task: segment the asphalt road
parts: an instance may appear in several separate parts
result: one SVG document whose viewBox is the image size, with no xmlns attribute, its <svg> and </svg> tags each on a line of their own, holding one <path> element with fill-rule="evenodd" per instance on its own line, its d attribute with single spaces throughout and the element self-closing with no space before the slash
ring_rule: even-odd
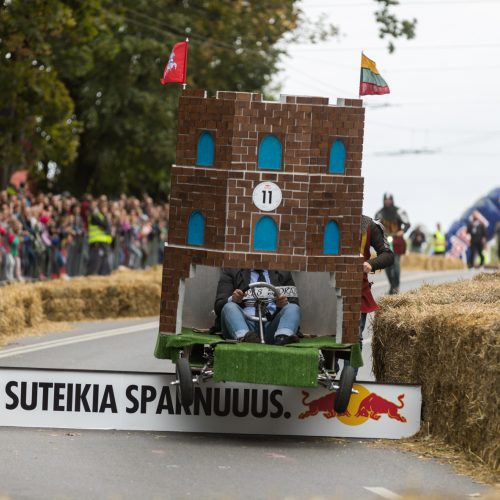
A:
<svg viewBox="0 0 500 500">
<path fill-rule="evenodd" d="M 406 491 L 415 490 L 426 495 L 432 492 L 458 499 L 486 492 L 488 488 L 456 473 L 448 466 L 391 448 L 374 448 L 369 441 L 343 439 L 213 435 L 200 434 L 0 428 L 1 449 L 0 498 L 27 499 L 73 499 L 198 498 L 285 498 L 289 499 L 352 498 L 401 498 Z M 157 318 L 77 323 L 72 331 L 22 339 L 0 349 L 0 366 L 141 371 L 173 371 L 171 364 L 152 356 L 157 330 Z M 403 273 L 401 291 L 417 287 L 423 282 L 443 282 L 471 276 L 470 271 L 433 273 Z M 372 331 L 367 327 L 364 350 L 365 366 L 359 374 L 359 380 L 371 380 L 370 340 Z M 387 290 L 385 275 L 377 274 L 373 290 L 377 296 Z"/>
</svg>

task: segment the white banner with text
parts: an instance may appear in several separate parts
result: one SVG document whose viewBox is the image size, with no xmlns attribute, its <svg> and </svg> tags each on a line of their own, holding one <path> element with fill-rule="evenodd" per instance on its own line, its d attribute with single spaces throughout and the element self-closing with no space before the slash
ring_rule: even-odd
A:
<svg viewBox="0 0 500 500">
<path fill-rule="evenodd" d="M 323 388 L 307 389 L 234 383 L 203 383 L 195 387 L 194 404 L 188 408 L 183 408 L 177 399 L 175 386 L 170 384 L 176 377 L 171 374 L 128 372 L 62 370 L 18 368 L 0 368 L 0 426 L 134 430 L 319 436 L 368 438 L 402 438 L 414 435 L 420 429 L 421 397 L 420 387 L 408 385 L 387 385 L 364 382 L 354 384 L 359 394 L 353 394 L 346 412 L 338 415 L 333 409 L 335 394 Z"/>
</svg>

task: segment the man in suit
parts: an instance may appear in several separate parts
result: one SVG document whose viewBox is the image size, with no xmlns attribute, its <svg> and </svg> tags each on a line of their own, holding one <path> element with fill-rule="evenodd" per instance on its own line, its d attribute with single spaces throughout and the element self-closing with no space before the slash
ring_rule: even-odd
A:
<svg viewBox="0 0 500 500">
<path fill-rule="evenodd" d="M 255 301 L 251 293 L 245 293 L 250 283 L 259 282 L 266 282 L 275 286 L 295 286 L 291 273 L 287 271 L 282 271 L 255 269 L 223 269 L 221 277 L 218 284 L 214 309 L 220 323 L 223 334 L 227 337 L 243 342 L 260 342 L 258 323 L 247 318 L 244 313 L 256 316 Z M 268 299 L 266 315 L 268 322 L 264 324 L 264 334 L 265 342 L 269 344 L 282 345 L 298 342 L 297 332 L 300 324 L 300 310 L 298 299 L 294 297 L 288 298 L 284 295 Z"/>
</svg>

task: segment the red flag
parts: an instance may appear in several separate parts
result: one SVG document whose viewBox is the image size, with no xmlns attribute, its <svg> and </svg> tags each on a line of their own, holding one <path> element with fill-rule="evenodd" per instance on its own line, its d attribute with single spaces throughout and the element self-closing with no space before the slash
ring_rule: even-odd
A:
<svg viewBox="0 0 500 500">
<path fill-rule="evenodd" d="M 176 83 L 185 84 L 186 82 L 187 61 L 188 53 L 188 40 L 175 44 L 172 50 L 167 64 L 164 70 L 163 77 L 160 81 L 163 85 L 170 83 Z"/>
</svg>

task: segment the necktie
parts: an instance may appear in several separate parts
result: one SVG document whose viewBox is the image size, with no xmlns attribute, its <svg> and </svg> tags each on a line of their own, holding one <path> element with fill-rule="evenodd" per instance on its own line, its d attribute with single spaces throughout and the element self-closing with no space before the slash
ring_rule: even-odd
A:
<svg viewBox="0 0 500 500">
<path fill-rule="evenodd" d="M 264 271 L 260 269 L 258 269 L 254 270 L 258 273 L 258 277 L 257 281 L 262 282 L 266 282 L 265 276 L 264 275 Z"/>
<path fill-rule="evenodd" d="M 267 281 L 264 274 L 264 270 L 259 269 L 255 269 L 258 275 L 257 281 L 266 283 Z M 269 309 L 270 306 L 273 301 L 273 299 L 269 298 L 267 299 L 266 314 L 267 318 L 270 322 L 272 314 Z"/>
</svg>

